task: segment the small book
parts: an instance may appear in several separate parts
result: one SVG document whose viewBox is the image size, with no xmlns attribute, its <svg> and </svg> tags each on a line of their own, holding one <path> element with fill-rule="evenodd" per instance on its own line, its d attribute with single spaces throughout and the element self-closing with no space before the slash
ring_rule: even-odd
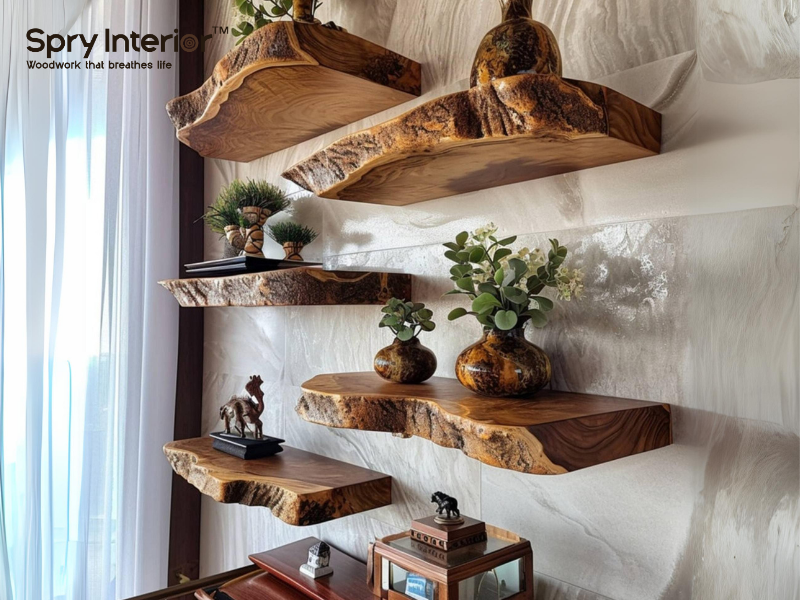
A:
<svg viewBox="0 0 800 600">
<path fill-rule="evenodd" d="M 214 439 L 213 448 L 244 460 L 249 460 L 262 458 L 274 455 L 283 451 L 283 449 L 280 444 L 285 443 L 282 439 L 265 436 L 260 440 L 249 437 L 243 438 L 235 434 L 227 434 L 223 432 L 214 432 L 209 435 Z"/>
<path fill-rule="evenodd" d="M 248 256 L 235 257 L 189 264 L 185 265 L 187 275 L 200 276 L 221 276 L 272 271 L 293 268 L 315 266 L 320 266 L 320 263 L 296 261 Z"/>
</svg>

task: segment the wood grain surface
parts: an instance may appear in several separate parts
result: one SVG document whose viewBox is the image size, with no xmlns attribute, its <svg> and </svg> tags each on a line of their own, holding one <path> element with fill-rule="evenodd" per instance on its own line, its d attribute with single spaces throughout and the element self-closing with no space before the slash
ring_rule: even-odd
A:
<svg viewBox="0 0 800 600">
<path fill-rule="evenodd" d="M 257 571 L 232 580 L 221 586 L 216 590 L 207 591 L 200 589 L 195 594 L 196 600 L 212 600 L 226 598 L 233 600 L 309 600 L 307 596 L 285 584 L 272 575 L 261 571 Z"/>
<path fill-rule="evenodd" d="M 204 156 L 247 162 L 303 141 L 409 100 L 420 94 L 420 64 L 354 35 L 316 24 L 280 21 L 265 26 L 253 33 L 218 62 L 211 76 L 199 89 L 170 101 L 166 107 L 180 140 Z"/>
<path fill-rule="evenodd" d="M 303 526 L 316 524 L 391 504 L 391 476 L 286 446 L 281 454 L 261 459 L 245 461 L 213 449 L 211 437 L 204 437 L 167 443 L 164 447 L 164 451 L 174 471 L 204 493 L 219 502 L 269 507 L 274 515 L 289 524 Z"/>
<path fill-rule="evenodd" d="M 269 551 L 249 556 L 252 561 L 266 571 L 309 598 L 316 600 L 375 600 L 367 583 L 366 565 L 331 546 L 331 560 L 330 565 L 334 570 L 332 575 L 314 580 L 301 574 L 298 567 L 306 562 L 309 548 L 321 540 L 310 537 Z"/>
<path fill-rule="evenodd" d="M 402 205 L 651 156 L 660 153 L 661 131 L 660 114 L 608 88 L 599 85 L 560 78 L 556 75 L 525 74 L 500 79 L 427 102 L 394 119 L 343 138 L 285 171 L 282 175 L 321 197 L 382 204 Z"/>
<path fill-rule="evenodd" d="M 526 473 L 541 474 L 561 474 L 669 445 L 671 441 L 670 406 L 658 403 L 555 391 L 543 391 L 531 398 L 490 398 L 471 393 L 453 379 L 435 377 L 422 384 L 398 384 L 385 381 L 373 373 L 345 373 L 318 376 L 302 384 L 303 394 L 295 410 L 307 421 L 332 427 L 378 431 L 426 438 L 441 446 L 459 449 L 467 455 L 489 465 Z"/>
<path fill-rule="evenodd" d="M 360 272 L 350 271 L 328 271 L 313 266 L 223 277 L 168 280 L 158 282 L 172 293 L 182 307 L 207 307 L 240 306 L 245 307 L 268 306 L 345 305 L 383 304 L 393 297 L 410 300 L 412 295 L 412 276 L 400 273 Z"/>
</svg>

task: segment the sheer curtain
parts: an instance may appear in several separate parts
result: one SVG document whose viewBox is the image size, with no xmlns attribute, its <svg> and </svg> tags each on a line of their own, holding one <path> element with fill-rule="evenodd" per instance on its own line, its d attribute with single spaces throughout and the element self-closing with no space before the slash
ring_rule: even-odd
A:
<svg viewBox="0 0 800 600">
<path fill-rule="evenodd" d="M 0 19 L 0 348 L 0 598 L 18 600 L 123 598 L 166 585 L 171 473 L 160 448 L 172 436 L 177 348 L 177 305 L 155 282 L 177 274 L 177 145 L 163 105 L 177 93 L 177 70 L 109 70 L 107 60 L 167 60 L 176 66 L 175 54 L 104 53 L 102 32 L 169 34 L 177 27 L 177 0 L 3 0 Z M 50 33 L 99 33 L 91 61 L 107 61 L 101 70 L 29 70 L 26 60 L 46 61 L 45 53 L 28 53 L 26 31 L 35 27 Z M 53 55 L 54 60 L 83 60 L 82 50 Z"/>
</svg>

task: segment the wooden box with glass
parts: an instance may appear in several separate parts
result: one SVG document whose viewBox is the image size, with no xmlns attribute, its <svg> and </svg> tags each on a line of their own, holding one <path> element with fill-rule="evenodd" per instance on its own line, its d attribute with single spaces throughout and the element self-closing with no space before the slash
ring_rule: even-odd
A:
<svg viewBox="0 0 800 600">
<path fill-rule="evenodd" d="M 530 542 L 514 534 L 467 517 L 460 523 L 446 525 L 432 517 L 412 522 L 412 530 L 376 541 L 372 551 L 372 585 L 374 594 L 384 600 L 533 600 L 533 558 Z"/>
</svg>

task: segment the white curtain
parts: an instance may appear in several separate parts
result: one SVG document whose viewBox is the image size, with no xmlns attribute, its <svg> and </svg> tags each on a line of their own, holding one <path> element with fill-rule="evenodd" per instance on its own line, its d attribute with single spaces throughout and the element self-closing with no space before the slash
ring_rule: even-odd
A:
<svg viewBox="0 0 800 600">
<path fill-rule="evenodd" d="M 172 437 L 177 347 L 177 305 L 156 281 L 177 275 L 177 144 L 163 105 L 177 94 L 177 56 L 138 52 L 105 54 L 102 32 L 171 34 L 177 26 L 177 0 L 3 0 L 0 16 L 0 338 L 0 599 L 19 600 L 124 598 L 166 585 L 171 473 L 160 447 Z M 52 33 L 100 34 L 91 61 L 106 61 L 103 69 L 29 70 L 26 60 L 47 61 L 45 53 L 27 52 L 26 32 L 33 27 Z M 107 61 L 171 61 L 172 70 L 109 70 Z M 52 56 L 57 61 L 83 60 L 82 49 Z"/>
</svg>

